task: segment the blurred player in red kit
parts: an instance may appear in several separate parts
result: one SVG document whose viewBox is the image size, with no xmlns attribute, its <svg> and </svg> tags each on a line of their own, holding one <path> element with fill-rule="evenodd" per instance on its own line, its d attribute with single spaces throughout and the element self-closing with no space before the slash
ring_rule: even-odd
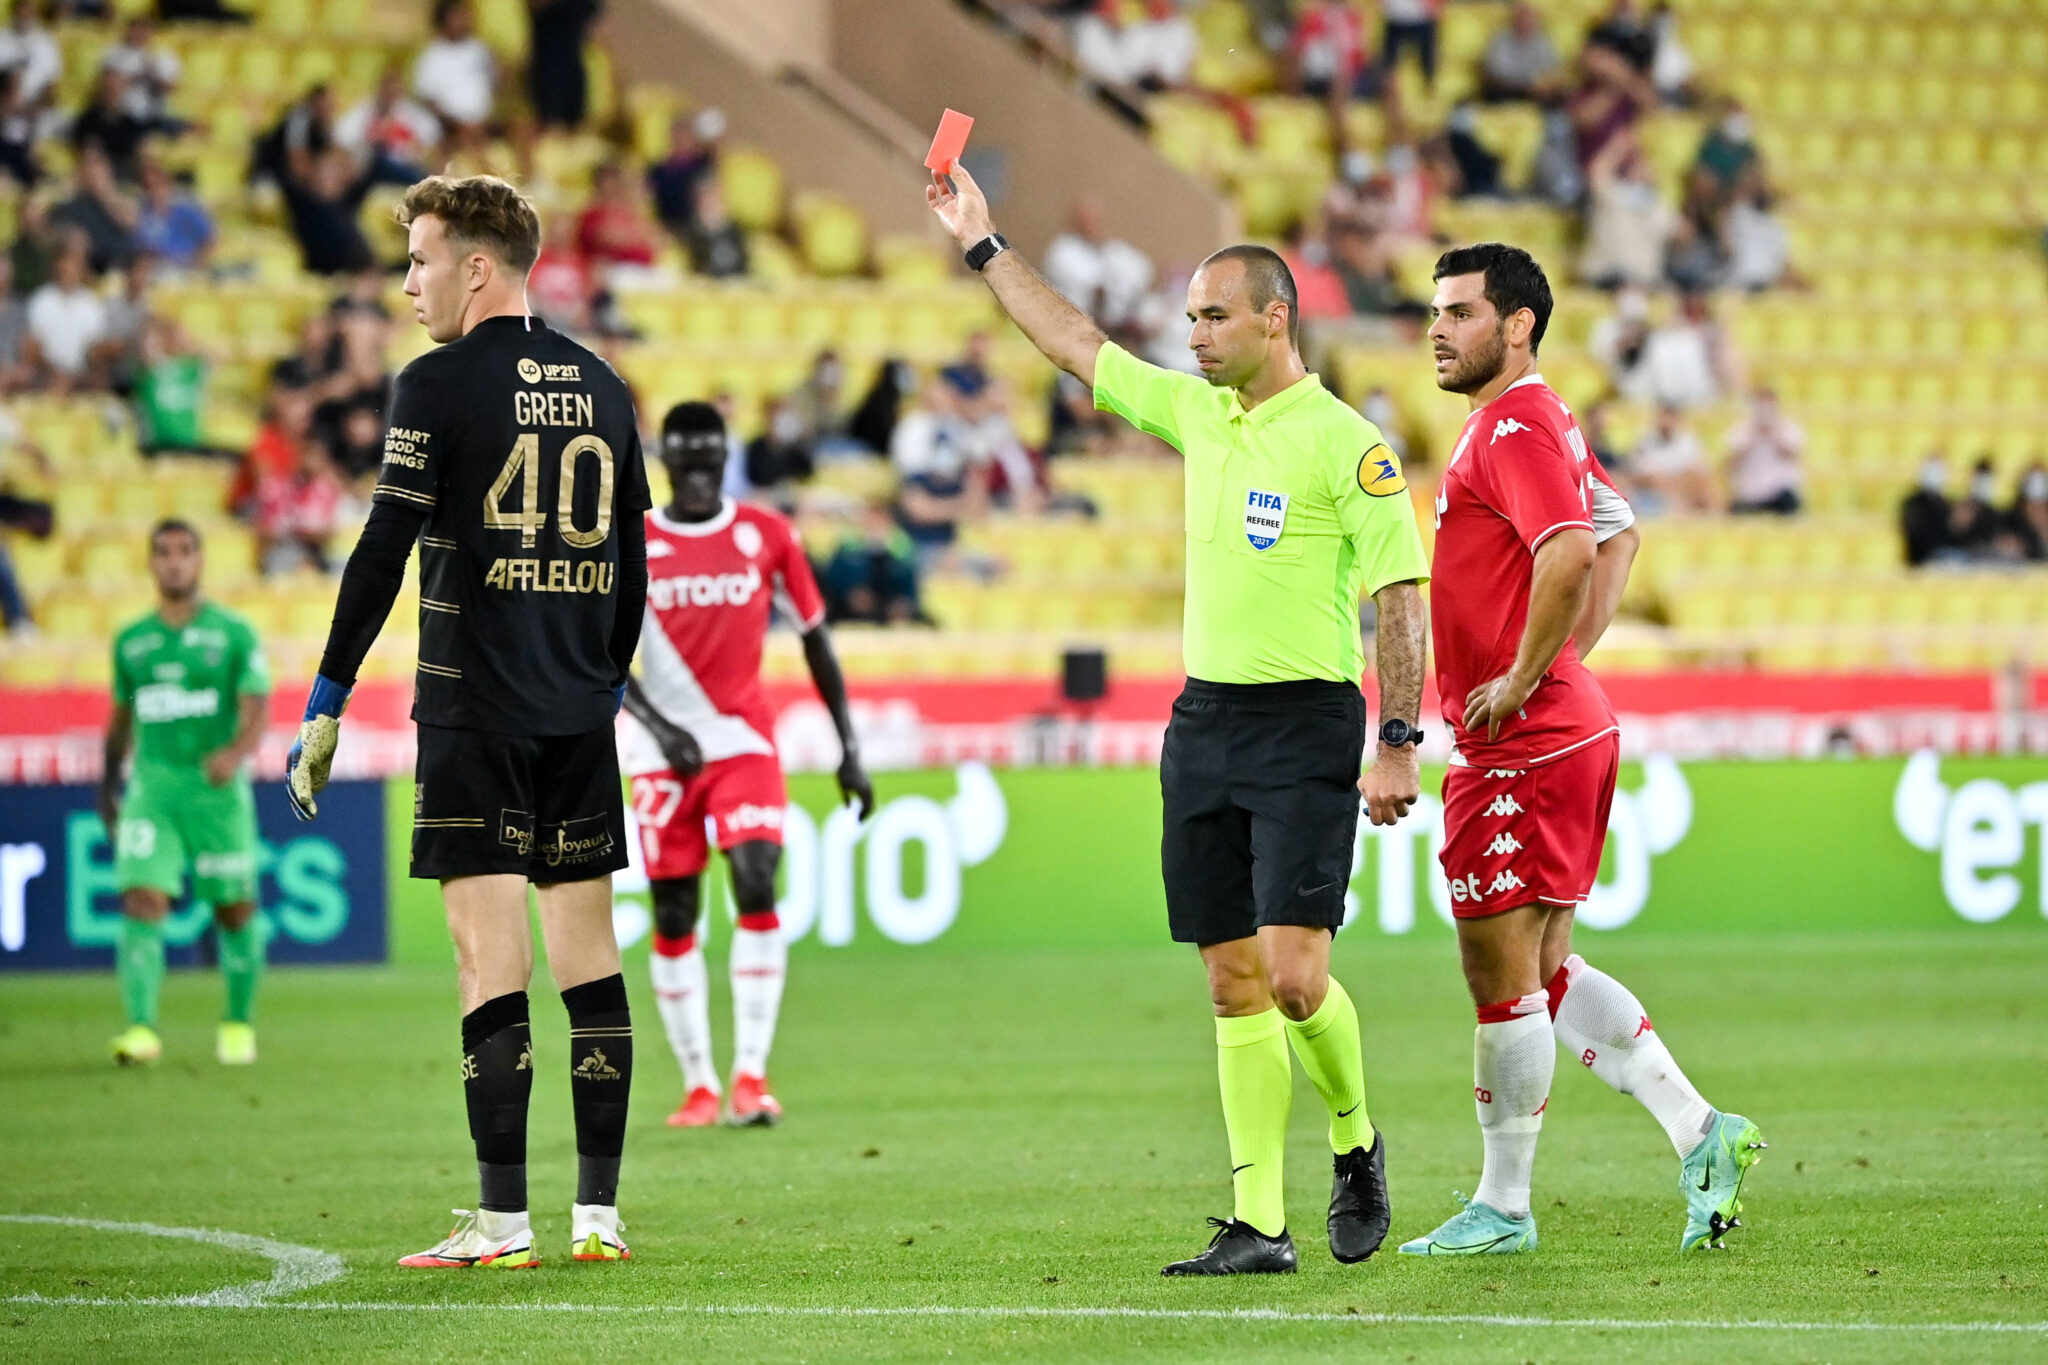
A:
<svg viewBox="0 0 2048 1365">
<path fill-rule="evenodd" d="M 1447 251 L 1437 263 L 1432 337 L 1439 388 L 1467 395 L 1473 409 L 1447 466 L 1436 501 L 1432 629 L 1441 706 L 1456 741 L 1443 792 L 1446 833 L 1442 854 L 1466 979 L 1477 1010 L 1474 1094 L 1484 1145 L 1483 1174 L 1475 1197 L 1434 1232 L 1401 1245 L 1407 1255 L 1509 1254 L 1537 1246 L 1530 1196 L 1533 1162 L 1560 1042 L 1613 1088 L 1637 1098 L 1663 1126 L 1681 1161 L 1680 1190 L 1689 1210 L 1680 1248 L 1716 1247 L 1735 1220 L 1743 1176 L 1764 1145 L 1753 1122 L 1712 1108 L 1680 1070 L 1634 994 L 1571 952 L 1573 911 L 1589 895 L 1599 868 L 1619 760 L 1619 727 L 1607 697 L 1580 657 L 1603 633 L 1620 599 L 1635 542 L 1632 515 L 1593 458 L 1571 412 L 1536 372 L 1535 360 L 1553 304 L 1540 264 L 1519 248 L 1490 243 Z"/>
<path fill-rule="evenodd" d="M 780 514 L 721 496 L 728 445 L 723 419 L 711 405 L 691 401 L 671 408 L 664 421 L 659 453 L 673 488 L 668 506 L 647 513 L 649 582 L 642 650 L 627 692 L 620 742 L 652 888 L 655 928 L 652 968 L 660 1013 L 685 1079 L 685 1099 L 668 1123 L 681 1127 L 707 1126 L 718 1120 L 721 1095 L 711 1056 L 706 967 L 698 933 L 701 875 L 708 862 L 710 834 L 728 857 L 739 918 L 730 957 L 736 1044 L 725 1119 L 735 1125 L 774 1124 L 782 1109 L 768 1088 L 766 1070 L 784 986 L 787 952 L 774 906 L 787 789 L 773 741 L 773 717 L 761 692 L 760 665 L 773 604 L 798 626 L 810 674 L 835 723 L 843 748 L 838 785 L 864 819 L 873 811 L 873 790 L 860 762 L 842 674 L 824 624 L 824 603 L 794 527 Z"/>
</svg>

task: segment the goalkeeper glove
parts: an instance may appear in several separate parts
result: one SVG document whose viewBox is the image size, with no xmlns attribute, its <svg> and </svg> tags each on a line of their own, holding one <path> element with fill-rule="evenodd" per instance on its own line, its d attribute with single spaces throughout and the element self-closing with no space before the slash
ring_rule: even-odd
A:
<svg viewBox="0 0 2048 1365">
<path fill-rule="evenodd" d="M 316 674 L 298 738 L 288 755 L 286 778 L 287 792 L 295 813 L 301 821 L 312 820 L 317 813 L 317 795 L 327 783 L 338 740 L 340 716 L 345 709 L 351 690 Z"/>
</svg>

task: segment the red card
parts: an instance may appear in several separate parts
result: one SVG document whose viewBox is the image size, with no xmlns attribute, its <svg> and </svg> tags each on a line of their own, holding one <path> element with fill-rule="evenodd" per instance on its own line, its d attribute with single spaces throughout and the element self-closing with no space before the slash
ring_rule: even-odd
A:
<svg viewBox="0 0 2048 1365">
<path fill-rule="evenodd" d="M 944 113 L 924 163 L 927 168 L 942 174 L 946 173 L 963 152 L 974 121 L 971 117 L 948 108 Z"/>
</svg>

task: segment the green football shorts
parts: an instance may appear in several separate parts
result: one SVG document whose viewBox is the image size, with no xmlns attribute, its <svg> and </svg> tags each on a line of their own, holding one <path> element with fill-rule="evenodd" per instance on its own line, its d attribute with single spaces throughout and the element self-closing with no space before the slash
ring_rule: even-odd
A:
<svg viewBox="0 0 2048 1365">
<path fill-rule="evenodd" d="M 218 788 L 201 776 L 138 771 L 131 779 L 121 805 L 116 836 L 116 878 L 119 891 L 141 888 L 158 889 L 175 901 L 181 896 L 188 867 L 193 875 L 195 898 L 214 906 L 252 901 L 256 898 L 259 842 L 252 785 L 241 776 Z"/>
</svg>

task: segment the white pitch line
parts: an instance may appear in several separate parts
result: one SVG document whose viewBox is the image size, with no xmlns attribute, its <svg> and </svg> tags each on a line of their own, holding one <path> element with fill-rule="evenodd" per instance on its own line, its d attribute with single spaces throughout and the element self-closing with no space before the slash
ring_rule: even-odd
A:
<svg viewBox="0 0 2048 1365">
<path fill-rule="evenodd" d="M 1003 1320 L 1121 1320 L 1418 1326 L 1475 1326 L 1561 1330 L 1708 1331 L 2018 1334 L 2048 1335 L 2048 1322 L 1977 1321 L 1916 1323 L 1592 1318 L 1557 1318 L 1533 1315 L 1291 1311 L 1278 1309 L 1176 1309 L 1117 1306 L 1034 1307 L 1024 1306 L 849 1306 L 424 1302 L 283 1300 L 278 1297 L 328 1284 L 347 1272 L 342 1257 L 313 1248 L 228 1231 L 46 1215 L 0 1214 L 0 1222 L 139 1234 L 215 1245 L 269 1258 L 275 1267 L 270 1279 L 196 1295 L 129 1297 L 49 1296 L 33 1293 L 0 1297 L 5 1304 L 42 1307 L 267 1309 L 314 1312 L 513 1312 L 579 1315 L 672 1315 L 828 1319 L 880 1319 L 939 1317 Z"/>
<path fill-rule="evenodd" d="M 728 1305 L 428 1302 L 266 1301 L 244 1304 L 212 1302 L 196 1297 L 51 1297 L 31 1294 L 11 1296 L 0 1302 L 44 1307 L 230 1307 L 319 1312 L 502 1312 L 577 1315 L 668 1315 L 864 1319 L 931 1317 L 1033 1320 L 1129 1320 L 1418 1326 L 1481 1326 L 1534 1329 L 1666 1331 L 1709 1331 L 2021 1334 L 2048 1335 L 2048 1322 L 1965 1321 L 1920 1323 L 1591 1318 L 1558 1318 L 1528 1315 L 1361 1312 L 1301 1312 L 1273 1309 L 1164 1309 L 1133 1307 L 913 1306 L 891 1307 L 859 1306 Z"/>
<path fill-rule="evenodd" d="M 347 1271 L 342 1257 L 313 1248 L 227 1231 L 47 1215 L 0 1214 L 0 1222 L 137 1234 L 213 1245 L 268 1258 L 275 1266 L 268 1280 L 227 1287 L 203 1294 L 161 1298 L 148 1301 L 160 1306 L 246 1308 L 262 1307 L 277 1296 L 302 1292 L 336 1280 Z M 21 1296 L 15 1302 L 28 1302 L 37 1296 Z"/>
</svg>

